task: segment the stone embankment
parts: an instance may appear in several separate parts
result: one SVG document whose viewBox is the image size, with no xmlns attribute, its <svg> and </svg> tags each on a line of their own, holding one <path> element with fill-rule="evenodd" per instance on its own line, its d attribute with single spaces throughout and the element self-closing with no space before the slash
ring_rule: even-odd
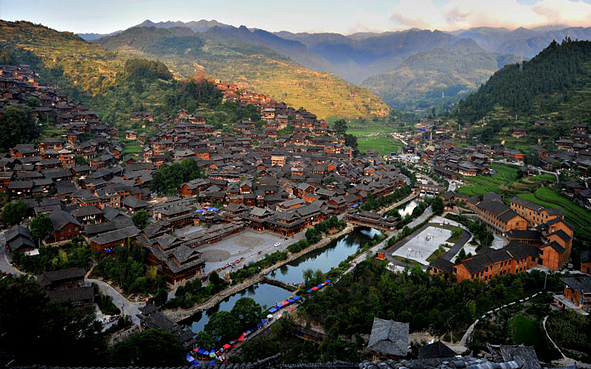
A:
<svg viewBox="0 0 591 369">
<path fill-rule="evenodd" d="M 207 310 L 217 305 L 226 298 L 247 288 L 257 283 L 263 282 L 267 274 L 280 267 L 295 260 L 304 255 L 314 250 L 320 249 L 326 246 L 331 242 L 352 232 L 355 227 L 348 224 L 342 231 L 325 237 L 317 243 L 295 254 L 290 254 L 288 258 L 277 263 L 272 266 L 262 270 L 260 273 L 224 290 L 213 296 L 209 299 L 188 309 L 165 310 L 164 313 L 176 322 L 186 319 L 198 312 Z"/>
</svg>

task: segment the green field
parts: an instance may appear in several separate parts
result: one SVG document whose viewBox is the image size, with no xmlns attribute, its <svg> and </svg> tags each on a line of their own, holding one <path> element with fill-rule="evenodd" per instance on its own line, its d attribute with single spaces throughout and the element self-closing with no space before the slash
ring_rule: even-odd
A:
<svg viewBox="0 0 591 369">
<path fill-rule="evenodd" d="M 544 342 L 541 337 L 542 333 L 539 328 L 539 323 L 531 319 L 526 318 L 522 316 L 516 316 L 513 320 L 513 330 L 514 336 L 516 343 L 521 344 L 528 346 L 534 346 L 537 350 L 545 348 Z"/>
<path fill-rule="evenodd" d="M 465 185 L 457 191 L 471 196 L 480 196 L 488 192 L 495 192 L 501 194 L 512 190 L 510 185 L 517 180 L 519 170 L 519 167 L 502 164 L 495 163 L 491 164 L 491 169 L 497 172 L 489 176 L 485 176 L 465 177 L 464 180 Z"/>
<path fill-rule="evenodd" d="M 375 150 L 379 152 L 383 155 L 389 154 L 393 152 L 397 152 L 403 145 L 400 141 L 396 140 L 389 136 L 378 135 L 380 136 L 366 137 L 358 137 L 358 148 L 360 152 L 364 152 L 370 149 Z"/>
<path fill-rule="evenodd" d="M 124 146 L 122 154 L 123 156 L 140 152 L 142 151 L 142 146 L 138 143 L 134 141 L 128 143 L 124 143 Z"/>
<path fill-rule="evenodd" d="M 503 194 L 507 197 L 520 193 L 529 193 L 534 191 L 541 186 L 545 186 L 550 185 L 556 182 L 556 177 L 551 174 L 544 174 L 518 179 L 519 167 L 503 164 L 493 163 L 490 168 L 497 172 L 489 176 L 464 177 L 465 185 L 457 191 L 469 195 L 480 196 L 488 192 L 493 192 Z"/>
<path fill-rule="evenodd" d="M 540 205 L 551 208 L 561 208 L 565 213 L 565 219 L 576 228 L 576 232 L 588 237 L 591 237 L 591 233 L 589 225 L 591 222 L 591 212 L 576 204 L 571 200 L 548 188 L 538 188 L 534 193 L 518 194 L 519 197 Z"/>
</svg>

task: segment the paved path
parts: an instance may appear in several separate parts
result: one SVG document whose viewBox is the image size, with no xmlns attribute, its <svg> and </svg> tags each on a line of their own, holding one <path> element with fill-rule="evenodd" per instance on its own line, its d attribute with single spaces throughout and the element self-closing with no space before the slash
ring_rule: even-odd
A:
<svg viewBox="0 0 591 369">
<path fill-rule="evenodd" d="M 8 259 L 8 256 L 4 253 L 0 259 L 0 272 L 5 273 L 19 275 L 24 275 L 27 274 L 19 270 L 12 265 Z"/>
<path fill-rule="evenodd" d="M 223 299 L 247 288 L 263 280 L 264 276 L 284 265 L 295 260 L 308 253 L 314 250 L 323 248 L 335 239 L 339 238 L 353 231 L 356 228 L 348 223 L 345 229 L 337 233 L 324 238 L 317 243 L 295 254 L 290 254 L 288 259 L 279 262 L 263 270 L 256 275 L 251 277 L 240 283 L 222 291 L 213 296 L 208 300 L 202 303 L 196 305 L 189 309 L 168 310 L 164 311 L 171 319 L 178 322 L 189 317 L 197 312 L 206 310 L 217 305 Z"/>
<path fill-rule="evenodd" d="M 383 215 L 387 213 L 389 211 L 410 201 L 411 201 L 419 196 L 419 193 L 413 191 L 410 195 L 403 199 L 385 208 L 381 209 L 377 211 L 378 214 Z"/>
<path fill-rule="evenodd" d="M 444 260 L 451 261 L 455 255 L 459 252 L 470 239 L 473 235 L 468 231 L 462 228 L 463 233 L 462 236 L 446 254 L 442 257 Z"/>
<path fill-rule="evenodd" d="M 132 302 L 128 300 L 120 293 L 107 283 L 103 281 L 96 279 L 85 279 L 89 283 L 95 283 L 103 294 L 112 297 L 114 305 L 122 310 L 122 315 L 129 315 L 133 323 L 139 325 L 140 321 L 137 315 L 141 313 L 139 308 L 145 304 Z"/>
</svg>

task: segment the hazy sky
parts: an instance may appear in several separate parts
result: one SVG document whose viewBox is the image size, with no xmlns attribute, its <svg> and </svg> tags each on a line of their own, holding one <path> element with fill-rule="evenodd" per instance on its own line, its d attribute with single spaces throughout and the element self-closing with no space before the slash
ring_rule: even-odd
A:
<svg viewBox="0 0 591 369">
<path fill-rule="evenodd" d="M 144 0 L 105 0 L 97 1 L 75 0 L 0 0 L 0 18 L 6 20 L 26 20 L 62 31 L 107 33 L 128 28 L 150 18 L 154 22 L 172 20 L 190 21 L 202 19 L 215 20 L 236 26 L 245 25 L 250 28 L 260 28 L 272 31 L 286 30 L 295 32 L 314 31 L 349 33 L 361 31 L 384 31 L 405 29 L 414 27 L 428 29 L 451 30 L 482 26 L 516 28 L 521 26 L 530 27 L 558 24 L 573 26 L 591 26 L 591 0 L 394 0 L 386 1 L 364 0 L 299 0 L 295 1 L 277 0 L 172 0 L 166 1 Z"/>
</svg>

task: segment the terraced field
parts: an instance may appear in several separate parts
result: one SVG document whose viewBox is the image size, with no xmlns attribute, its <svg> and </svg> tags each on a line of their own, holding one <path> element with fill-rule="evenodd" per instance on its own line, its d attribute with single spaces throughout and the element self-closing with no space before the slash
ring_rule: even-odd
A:
<svg viewBox="0 0 591 369">
<path fill-rule="evenodd" d="M 459 189 L 459 192 L 471 195 L 480 196 L 488 192 L 495 192 L 509 198 L 515 194 L 532 192 L 541 186 L 549 185 L 556 182 L 556 177 L 550 174 L 543 174 L 526 178 L 518 179 L 519 167 L 508 165 L 495 163 L 490 166 L 496 172 L 489 177 L 485 176 L 467 177 L 464 181 L 466 185 Z"/>
<path fill-rule="evenodd" d="M 358 148 L 360 152 L 364 152 L 369 149 L 378 151 L 380 154 L 384 155 L 397 152 L 403 145 L 399 140 L 396 140 L 390 136 L 378 135 L 379 136 L 365 137 L 358 137 Z"/>
<path fill-rule="evenodd" d="M 549 188 L 539 188 L 533 193 L 519 194 L 518 196 L 534 203 L 547 207 L 561 208 L 565 213 L 565 219 L 575 227 L 577 232 L 587 237 L 591 237 L 591 212 L 578 205 L 568 198 L 563 196 Z"/>
</svg>

